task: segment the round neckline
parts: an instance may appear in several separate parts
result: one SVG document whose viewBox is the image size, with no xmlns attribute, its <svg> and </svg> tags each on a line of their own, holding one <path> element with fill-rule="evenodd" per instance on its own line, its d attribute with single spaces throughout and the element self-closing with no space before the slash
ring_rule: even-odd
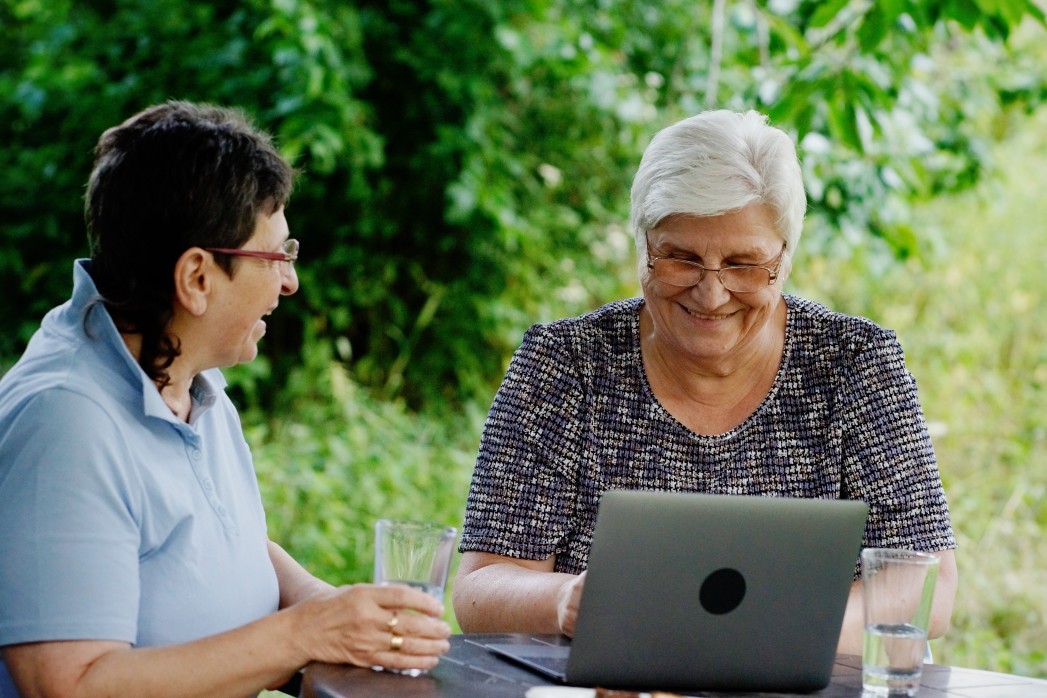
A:
<svg viewBox="0 0 1047 698">
<path fill-rule="evenodd" d="M 770 389 L 753 412 L 740 423 L 727 431 L 719 434 L 701 434 L 688 427 L 667 410 L 655 394 L 644 367 L 642 349 L 640 338 L 640 315 L 646 303 L 645 299 L 639 298 L 630 319 L 630 327 L 633 364 L 639 374 L 643 392 L 648 401 L 655 406 L 662 417 L 672 423 L 695 439 L 703 441 L 729 441 L 748 428 L 756 419 L 776 398 L 790 362 L 795 340 L 795 314 L 793 310 L 793 298 L 790 294 L 782 293 L 782 299 L 785 303 L 786 313 L 785 333 L 781 361 Z"/>
</svg>

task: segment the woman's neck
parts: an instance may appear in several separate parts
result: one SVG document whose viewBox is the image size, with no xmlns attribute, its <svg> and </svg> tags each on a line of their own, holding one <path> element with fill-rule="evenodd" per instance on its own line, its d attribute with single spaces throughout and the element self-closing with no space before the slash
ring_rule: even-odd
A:
<svg viewBox="0 0 1047 698">
<path fill-rule="evenodd" d="M 645 323 L 641 315 L 641 349 L 643 365 L 651 388 L 658 402 L 679 421 L 696 433 L 710 435 L 724 433 L 744 422 L 762 403 L 773 386 L 780 366 L 784 350 L 785 309 L 783 304 L 780 322 L 767 323 L 760 341 L 751 343 L 745 350 L 714 361 L 692 361 L 660 343 L 650 330 L 649 319 Z"/>
<path fill-rule="evenodd" d="M 182 357 L 176 357 L 167 370 L 168 380 L 166 384 L 154 380 L 163 401 L 176 417 L 184 421 L 188 421 L 191 411 L 192 402 L 190 390 L 194 376 L 185 374 L 180 370 L 183 362 L 178 361 Z M 121 332 L 121 338 L 136 362 L 140 362 L 141 350 L 141 335 L 136 333 L 129 333 Z"/>
</svg>

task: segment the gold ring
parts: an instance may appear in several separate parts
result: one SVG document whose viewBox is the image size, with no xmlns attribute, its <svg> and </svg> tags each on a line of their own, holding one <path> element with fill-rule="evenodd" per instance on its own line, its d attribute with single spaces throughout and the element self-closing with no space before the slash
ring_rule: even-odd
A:
<svg viewBox="0 0 1047 698">
<path fill-rule="evenodd" d="M 390 642 L 390 651 L 397 651 L 401 650 L 404 640 L 403 636 L 395 635 L 391 635 Z"/>
<path fill-rule="evenodd" d="M 395 610 L 391 612 L 393 614 L 390 620 L 386 624 L 390 631 L 398 625 L 398 618 L 397 613 Z"/>
</svg>

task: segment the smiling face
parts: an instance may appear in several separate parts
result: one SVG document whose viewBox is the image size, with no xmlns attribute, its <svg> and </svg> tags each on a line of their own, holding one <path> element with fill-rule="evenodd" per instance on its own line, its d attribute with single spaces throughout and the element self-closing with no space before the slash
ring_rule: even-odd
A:
<svg viewBox="0 0 1047 698">
<path fill-rule="evenodd" d="M 223 281 L 223 292 L 215 304 L 212 326 L 216 337 L 214 347 L 218 354 L 215 365 L 225 366 L 252 361 L 258 355 L 258 343 L 266 330 L 265 317 L 277 307 L 280 296 L 293 294 L 298 289 L 298 278 L 293 266 L 289 263 L 248 257 L 237 257 L 233 276 Z M 242 249 L 279 253 L 290 232 L 282 207 L 269 217 L 260 213 L 254 233 Z"/>
<path fill-rule="evenodd" d="M 787 249 L 777 280 L 755 292 L 743 293 L 727 291 L 714 272 L 710 272 L 694 287 L 682 287 L 665 284 L 646 274 L 642 284 L 650 326 L 649 335 L 659 353 L 712 368 L 731 365 L 777 346 L 776 333 L 784 322 L 784 312 L 781 308 L 781 289 L 789 270 L 789 253 Z M 673 216 L 666 218 L 647 233 L 650 255 L 673 257 L 695 261 L 711 270 L 733 265 L 758 265 L 774 268 L 784 240 L 774 226 L 774 219 L 769 209 L 761 205 L 753 205 L 723 215 L 707 217 Z"/>
</svg>

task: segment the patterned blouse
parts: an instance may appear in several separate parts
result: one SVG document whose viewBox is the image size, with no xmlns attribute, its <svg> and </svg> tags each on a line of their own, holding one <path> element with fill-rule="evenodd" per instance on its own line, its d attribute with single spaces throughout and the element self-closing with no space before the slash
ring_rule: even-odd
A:
<svg viewBox="0 0 1047 698">
<path fill-rule="evenodd" d="M 838 314 L 814 302 L 784 293 L 788 314 L 783 359 L 774 383 L 761 405 L 744 422 L 722 435 L 699 435 L 684 426 L 660 405 L 648 383 L 641 358 L 639 328 L 641 297 L 613 302 L 583 316 L 530 327 L 513 358 L 487 418 L 469 494 L 460 550 L 487 552 L 535 561 L 556 555 L 555 571 L 577 573 L 586 569 L 599 499 L 607 489 L 639 489 L 795 497 L 860 499 L 871 506 L 863 546 L 937 550 L 956 547 L 946 501 L 916 387 L 895 334 L 866 319 Z"/>
</svg>

